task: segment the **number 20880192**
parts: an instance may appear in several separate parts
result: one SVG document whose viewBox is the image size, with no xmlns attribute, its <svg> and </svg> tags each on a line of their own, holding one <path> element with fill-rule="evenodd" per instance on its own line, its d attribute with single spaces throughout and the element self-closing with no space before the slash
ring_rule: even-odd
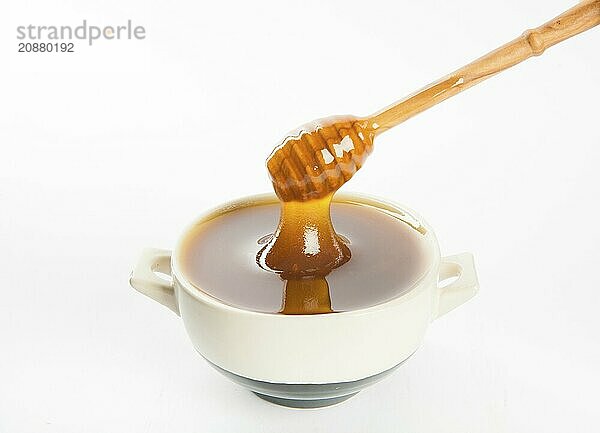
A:
<svg viewBox="0 0 600 433">
<path fill-rule="evenodd" d="M 55 52 L 59 53 L 61 52 L 66 53 L 70 53 L 74 52 L 74 43 L 70 42 L 68 43 L 64 42 L 62 43 L 42 42 L 26 43 L 20 42 L 18 45 L 18 52 L 42 52 L 40 53 L 49 52 L 47 53 Z"/>
</svg>

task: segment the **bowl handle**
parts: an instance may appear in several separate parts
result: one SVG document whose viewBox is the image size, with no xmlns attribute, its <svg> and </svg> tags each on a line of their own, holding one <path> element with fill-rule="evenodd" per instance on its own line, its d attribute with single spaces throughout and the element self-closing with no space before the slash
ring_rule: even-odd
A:
<svg viewBox="0 0 600 433">
<path fill-rule="evenodd" d="M 166 306 L 179 315 L 179 310 L 174 291 L 174 283 L 171 274 L 171 251 L 151 248 L 146 248 L 142 253 L 134 269 L 131 274 L 129 282 L 131 286 L 141 293 Z M 157 272 L 167 275 L 170 279 L 165 279 L 160 277 Z"/>
<path fill-rule="evenodd" d="M 479 285 L 475 269 L 473 257 L 471 253 L 464 253 L 446 257 L 441 259 L 439 274 L 439 283 L 450 278 L 456 277 L 456 280 L 445 286 L 438 287 L 438 304 L 436 318 L 441 316 L 452 310 L 465 302 L 474 296 L 478 292 Z"/>
</svg>

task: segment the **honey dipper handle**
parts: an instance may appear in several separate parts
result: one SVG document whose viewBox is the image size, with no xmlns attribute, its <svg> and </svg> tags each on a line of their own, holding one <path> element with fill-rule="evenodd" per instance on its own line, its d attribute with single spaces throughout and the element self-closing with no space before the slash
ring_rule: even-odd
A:
<svg viewBox="0 0 600 433">
<path fill-rule="evenodd" d="M 526 31 L 518 38 L 506 44 L 396 103 L 372 115 L 368 120 L 368 126 L 377 134 L 385 131 L 415 115 L 460 92 L 498 73 L 531 57 L 542 54 L 547 48 L 600 24 L 600 0 L 585 0 L 539 27 Z"/>
</svg>

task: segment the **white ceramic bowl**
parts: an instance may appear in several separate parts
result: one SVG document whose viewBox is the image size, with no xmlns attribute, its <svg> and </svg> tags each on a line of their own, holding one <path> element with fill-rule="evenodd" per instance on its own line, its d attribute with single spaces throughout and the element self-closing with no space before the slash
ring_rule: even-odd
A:
<svg viewBox="0 0 600 433">
<path fill-rule="evenodd" d="M 191 227 L 225 213 L 244 207 L 277 202 L 275 195 L 251 196 L 227 203 L 201 216 L 183 233 L 173 253 L 165 250 L 148 249 L 143 252 L 131 276 L 130 283 L 135 289 L 168 307 L 182 318 L 193 345 L 202 356 L 226 376 L 272 402 L 293 407 L 321 407 L 343 401 L 365 387 L 383 378 L 406 360 L 419 346 L 430 322 L 461 304 L 476 294 L 478 286 L 472 255 L 467 253 L 441 258 L 437 241 L 431 228 L 411 210 L 382 200 L 354 194 L 338 194 L 333 202 L 353 202 L 401 215 L 402 220 L 423 232 L 422 240 L 428 256 L 427 271 L 410 289 L 394 299 L 368 308 L 332 314 L 306 315 L 287 315 L 249 311 L 227 305 L 193 286 L 183 275 L 178 260 L 181 246 Z M 172 276 L 169 282 L 158 276 L 157 272 Z M 456 280 L 442 286 L 441 282 L 451 278 Z"/>
</svg>

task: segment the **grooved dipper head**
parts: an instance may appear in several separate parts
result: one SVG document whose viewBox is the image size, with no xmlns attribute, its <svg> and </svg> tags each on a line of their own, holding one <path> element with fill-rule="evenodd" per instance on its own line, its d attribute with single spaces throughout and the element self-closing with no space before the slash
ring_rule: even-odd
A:
<svg viewBox="0 0 600 433">
<path fill-rule="evenodd" d="M 374 132 L 366 127 L 367 122 L 352 116 L 336 116 L 313 121 L 303 126 L 288 135 L 273 151 L 267 160 L 267 167 L 276 193 L 282 201 L 304 201 L 321 198 L 333 193 L 354 175 L 371 152 L 373 147 Z"/>
</svg>

